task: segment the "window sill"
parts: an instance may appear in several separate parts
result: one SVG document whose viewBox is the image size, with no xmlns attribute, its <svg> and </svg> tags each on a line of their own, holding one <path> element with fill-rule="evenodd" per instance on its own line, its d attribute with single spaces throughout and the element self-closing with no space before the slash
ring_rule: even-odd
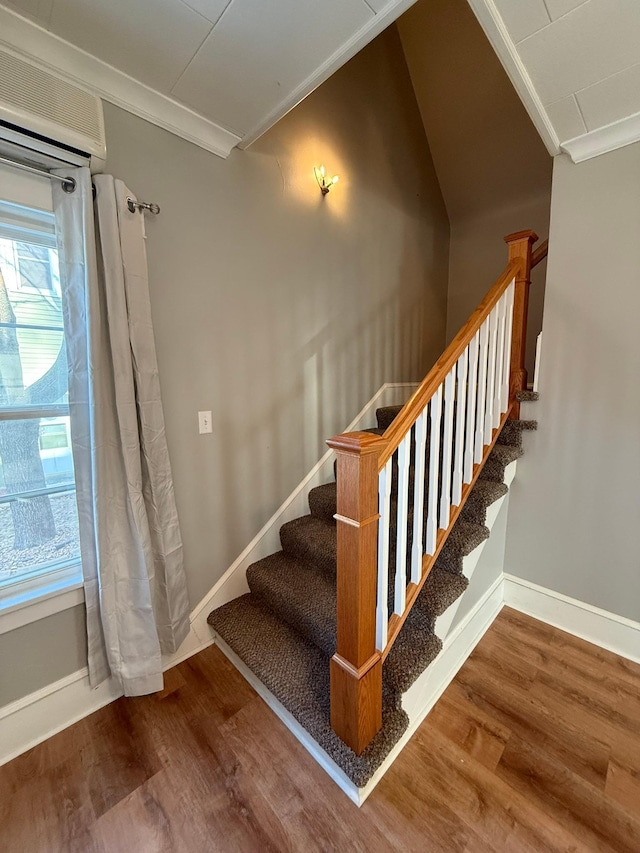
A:
<svg viewBox="0 0 640 853">
<path fill-rule="evenodd" d="M 14 583 L 0 592 L 0 635 L 59 612 L 84 603 L 84 594 L 83 583 L 79 576 L 79 565 L 69 567 L 63 572 L 52 574 L 50 578 L 39 577 L 36 588 L 34 580 Z"/>
</svg>

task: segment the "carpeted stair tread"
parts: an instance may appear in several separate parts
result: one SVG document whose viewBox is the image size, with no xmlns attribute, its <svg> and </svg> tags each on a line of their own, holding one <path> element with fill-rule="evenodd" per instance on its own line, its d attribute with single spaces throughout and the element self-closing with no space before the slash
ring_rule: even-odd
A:
<svg viewBox="0 0 640 853">
<path fill-rule="evenodd" d="M 331 729 L 329 717 L 329 658 L 312 644 L 305 641 L 266 608 L 246 595 L 232 601 L 211 613 L 207 621 L 264 685 L 298 721 L 358 787 L 364 786 L 408 727 L 408 715 L 401 709 L 399 696 L 386 690 L 383 697 L 383 727 L 360 756 L 356 756 Z"/>
<path fill-rule="evenodd" d="M 485 480 L 491 480 L 495 482 L 503 482 L 505 470 L 508 465 L 522 456 L 524 451 L 521 445 L 496 443 L 493 448 L 482 470 L 482 478 Z"/>
<path fill-rule="evenodd" d="M 510 420 L 506 421 L 496 443 L 502 445 L 513 445 L 522 448 L 523 432 L 528 431 L 537 430 L 537 421 L 533 420 Z"/>
<path fill-rule="evenodd" d="M 432 622 L 446 611 L 466 590 L 470 581 L 462 574 L 447 572 L 436 565 L 432 568 L 416 601 L 415 607 L 420 608 Z"/>
<path fill-rule="evenodd" d="M 467 522 L 459 517 L 452 529 L 434 565 L 439 569 L 452 573 L 461 574 L 463 566 L 463 557 L 468 555 L 488 538 L 489 532 L 487 526 Z"/>
<path fill-rule="evenodd" d="M 334 520 L 334 516 L 336 512 L 337 498 L 337 485 L 335 481 L 316 487 L 310 491 L 308 498 L 309 506 L 312 516 L 330 523 Z"/>
<path fill-rule="evenodd" d="M 516 399 L 520 402 L 534 402 L 539 400 L 539 393 L 535 391 L 524 390 L 516 392 Z"/>
<path fill-rule="evenodd" d="M 335 576 L 337 555 L 337 535 L 335 523 L 329 522 L 311 515 L 307 515 L 291 521 L 281 526 L 280 537 L 283 551 L 303 562 L 309 562 L 325 573 Z"/>
<path fill-rule="evenodd" d="M 253 564 L 247 570 L 247 580 L 252 594 L 273 613 L 285 621 L 288 626 L 313 643 L 328 657 L 334 655 L 336 640 L 336 594 L 335 583 L 314 568 L 290 557 L 281 551 Z M 435 600 L 429 606 L 417 607 L 411 611 L 400 632 L 398 640 L 412 672 L 421 672 L 437 653 L 438 640 L 431 638 L 434 618 L 439 614 L 442 602 Z M 388 673 L 393 687 L 405 682 L 399 670 L 403 667 L 402 659 L 392 652 L 388 657 L 383 670 L 386 682 Z M 406 651 L 411 643 L 416 645 L 410 655 Z M 421 661 L 422 669 L 415 670 Z"/>
<path fill-rule="evenodd" d="M 469 495 L 462 510 L 460 518 L 465 521 L 481 525 L 485 525 L 487 509 L 496 501 L 505 496 L 508 492 L 508 488 L 504 482 L 497 482 L 479 477 Z"/>
<path fill-rule="evenodd" d="M 393 406 L 381 407 L 376 410 L 376 418 L 378 427 L 384 431 L 389 427 L 395 418 L 403 408 L 403 405 Z"/>
<path fill-rule="evenodd" d="M 307 564 L 288 555 L 281 551 L 251 565 L 247 571 L 247 580 L 251 592 L 275 614 L 281 618 L 304 638 L 314 643 L 329 657 L 335 652 L 336 632 L 336 596 L 335 581 Z"/>
<path fill-rule="evenodd" d="M 476 548 L 489 538 L 490 530 L 484 525 L 480 525 L 465 521 L 459 517 L 450 532 L 443 550 L 448 546 L 465 556 L 469 555 Z"/>
<path fill-rule="evenodd" d="M 432 631 L 432 621 L 425 612 L 415 606 L 410 612 L 383 665 L 383 677 L 386 684 L 390 687 L 401 693 L 406 691 L 437 656 L 442 648 L 442 642 Z"/>
</svg>

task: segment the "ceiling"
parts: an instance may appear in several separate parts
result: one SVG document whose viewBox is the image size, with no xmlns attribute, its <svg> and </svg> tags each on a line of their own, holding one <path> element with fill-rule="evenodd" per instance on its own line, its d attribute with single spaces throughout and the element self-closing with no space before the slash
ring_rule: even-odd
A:
<svg viewBox="0 0 640 853">
<path fill-rule="evenodd" d="M 182 120 L 191 127 L 192 135 L 209 136 L 209 148 L 224 155 L 235 144 L 249 144 L 404 11 L 414 0 L 211 0 L 3 0 L 0 6 L 0 41 L 71 76 L 106 99 L 154 119 L 159 112 L 162 124 L 175 131 Z"/>
<path fill-rule="evenodd" d="M 565 149 L 577 162 L 640 139 L 640 2 L 636 0 L 468 0 L 552 154 Z"/>
<path fill-rule="evenodd" d="M 245 148 L 413 4 L 411 0 L 134 0 L 0 0 L 0 43 L 68 77 L 106 99 L 225 157 L 235 145 Z M 551 154 L 566 150 L 577 162 L 640 138 L 640 0 L 468 0 Z"/>
</svg>

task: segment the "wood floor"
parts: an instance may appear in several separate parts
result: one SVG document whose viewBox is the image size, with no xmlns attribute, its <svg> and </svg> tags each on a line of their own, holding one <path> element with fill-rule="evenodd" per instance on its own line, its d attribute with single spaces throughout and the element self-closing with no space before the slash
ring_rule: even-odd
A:
<svg viewBox="0 0 640 853">
<path fill-rule="evenodd" d="M 0 850 L 4 853 L 40 853 L 44 851 L 178 851 L 188 853 L 204 851 L 407 851 L 475 853 L 491 851 L 640 851 L 640 667 L 506 608 L 361 810 L 338 789 L 214 646 L 167 672 L 165 692 L 156 696 L 118 701 L 82 721 L 0 769 Z"/>
</svg>

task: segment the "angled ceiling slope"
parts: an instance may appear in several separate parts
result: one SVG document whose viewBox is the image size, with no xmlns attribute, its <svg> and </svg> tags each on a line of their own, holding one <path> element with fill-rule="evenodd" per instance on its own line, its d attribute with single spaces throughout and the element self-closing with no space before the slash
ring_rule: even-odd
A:
<svg viewBox="0 0 640 853">
<path fill-rule="evenodd" d="M 39 0 L 2 0 L 0 7 L 0 44 L 41 65 L 56 71 L 99 96 L 225 158 L 233 147 L 249 145 L 399 16 L 414 0 L 199 0 Z"/>
<path fill-rule="evenodd" d="M 576 163 L 640 140 L 640 2 L 635 0 L 476 0 L 468 0 L 551 154 L 566 151 Z"/>
</svg>

